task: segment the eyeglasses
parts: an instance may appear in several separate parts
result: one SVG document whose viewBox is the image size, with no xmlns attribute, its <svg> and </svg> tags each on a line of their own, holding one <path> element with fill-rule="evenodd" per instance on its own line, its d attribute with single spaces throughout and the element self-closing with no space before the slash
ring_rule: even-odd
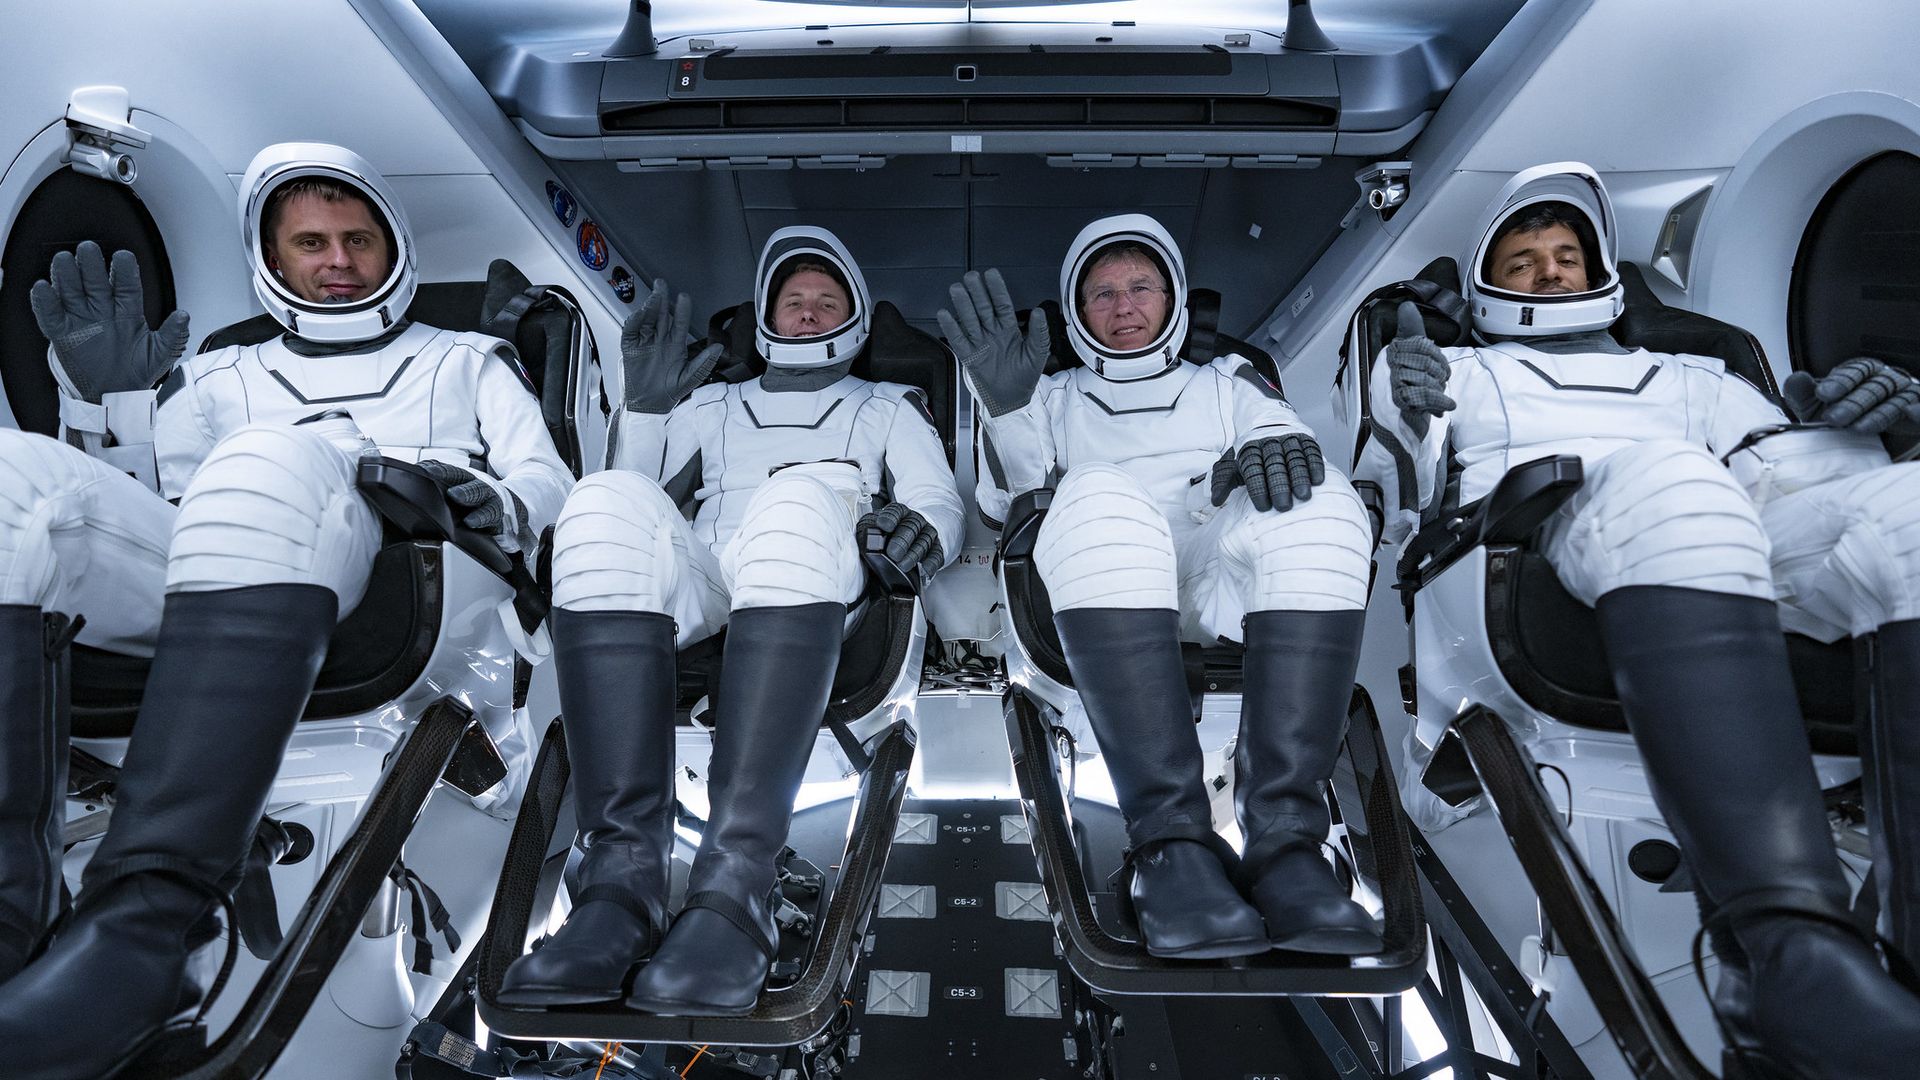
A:
<svg viewBox="0 0 1920 1080">
<path fill-rule="evenodd" d="M 1169 289 L 1141 284 L 1134 284 L 1122 290 L 1102 287 L 1091 294 L 1086 298 L 1084 305 L 1087 310 L 1102 311 L 1112 308 L 1123 294 L 1135 306 L 1142 306 L 1150 295 L 1167 293 Z"/>
</svg>

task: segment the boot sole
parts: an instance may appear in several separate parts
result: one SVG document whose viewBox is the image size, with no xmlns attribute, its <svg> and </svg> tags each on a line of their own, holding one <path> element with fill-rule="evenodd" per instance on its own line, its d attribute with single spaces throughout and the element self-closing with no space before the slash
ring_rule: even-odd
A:
<svg viewBox="0 0 1920 1080">
<path fill-rule="evenodd" d="M 641 1011 L 658 1015 L 696 1017 L 736 1017 L 750 1014 L 758 1003 L 758 993 L 753 1000 L 742 1006 L 722 1006 L 713 1003 L 649 999 L 629 996 L 624 1002 L 628 1007 Z"/>
<path fill-rule="evenodd" d="M 551 986 L 532 986 L 510 990 L 502 989 L 494 999 L 501 1004 L 516 1007 L 541 1007 L 545 1006 L 597 1004 L 620 1001 L 628 992 L 625 986 L 604 990 L 585 990 L 575 987 Z"/>
<path fill-rule="evenodd" d="M 1177 949 L 1165 949 L 1149 944 L 1145 946 L 1148 954 L 1157 958 L 1178 959 L 1229 959 L 1255 955 L 1267 951 L 1271 947 L 1265 938 L 1246 938 L 1224 941 L 1212 941 Z"/>
<path fill-rule="evenodd" d="M 1317 929 L 1271 940 L 1270 947 L 1277 950 L 1325 955 L 1341 955 L 1352 956 L 1376 954 L 1384 950 L 1384 944 L 1379 935 L 1371 931 L 1352 929 Z"/>
</svg>

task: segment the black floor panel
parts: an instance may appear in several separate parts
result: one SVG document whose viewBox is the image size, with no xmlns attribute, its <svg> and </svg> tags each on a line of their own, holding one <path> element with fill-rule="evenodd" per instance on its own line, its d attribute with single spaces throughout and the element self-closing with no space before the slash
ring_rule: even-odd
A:
<svg viewBox="0 0 1920 1080">
<path fill-rule="evenodd" d="M 914 829 L 902 828 L 892 849 L 884 880 L 893 887 L 932 886 L 932 904 L 921 910 L 895 901 L 893 911 L 926 910 L 931 918 L 886 917 L 888 897 L 869 925 L 868 946 L 850 986 L 849 1062 L 839 1080 L 1083 1080 L 1092 1075 L 1123 1080 L 1335 1080 L 1340 1074 L 1317 1045 L 1293 1005 L 1287 999 L 1098 997 L 1076 983 L 1057 953 L 1051 922 L 1001 917 L 997 884 L 1005 881 L 1038 889 L 1039 876 L 1029 844 L 1003 842 L 1002 818 L 1022 819 L 1015 800 L 906 800 L 902 821 L 932 815 L 934 843 L 913 843 Z M 1075 800 L 1076 840 L 1103 922 L 1115 923 L 1113 897 L 1103 891 L 1125 848 L 1124 821 L 1111 805 Z M 838 801 L 796 814 L 788 844 L 822 872 L 830 891 L 845 844 L 848 806 Z M 1053 974 L 1057 1016 L 1009 1015 L 1009 969 Z M 923 1016 L 881 1011 L 912 1006 L 915 989 L 925 991 Z M 1091 1070 L 1094 1038 L 1104 1040 L 1107 1066 Z M 782 958 L 801 956 L 805 943 L 788 940 Z M 1017 986 L 1012 992 L 1032 1007 L 1046 1003 Z M 698 1075 L 741 1075 L 720 1064 Z M 924 974 L 924 986 L 915 987 L 910 972 Z"/>
<path fill-rule="evenodd" d="M 1079 1080 L 1086 1065 L 1086 1043 L 1076 1035 L 1075 1013 L 1086 1007 L 1056 954 L 1051 923 L 1002 917 L 997 883 L 1008 882 L 1038 890 L 1038 875 L 1029 845 L 1003 842 L 1001 817 L 1021 818 L 1020 806 L 1011 800 L 907 800 L 902 815 L 931 814 L 938 823 L 933 844 L 909 843 L 905 830 L 892 849 L 884 879 L 894 886 L 933 886 L 932 918 L 877 917 L 870 923 L 870 950 L 856 974 L 852 994 L 858 1053 L 845 1074 L 851 1080 L 1019 1077 L 1023 1080 Z M 910 1006 L 914 989 L 905 973 L 926 973 L 925 1016 L 887 1014 L 875 1010 Z M 1010 1015 L 1010 1011 L 1045 1012 L 1048 1002 L 1057 1002 L 1056 1015 Z M 1052 975 L 1053 994 L 1048 995 L 1043 971 Z M 1033 910 L 1019 902 L 1016 888 L 1014 910 Z M 895 911 L 913 910 L 911 904 L 896 904 Z M 1008 976 L 1010 968 L 1034 974 Z"/>
</svg>

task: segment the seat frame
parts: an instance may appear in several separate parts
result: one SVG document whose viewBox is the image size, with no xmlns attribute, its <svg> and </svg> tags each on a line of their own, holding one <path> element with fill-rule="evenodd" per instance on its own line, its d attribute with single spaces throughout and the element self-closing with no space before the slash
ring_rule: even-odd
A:
<svg viewBox="0 0 1920 1080">
<path fill-rule="evenodd" d="M 1486 497 L 1468 506 L 1432 505 L 1394 569 L 1408 617 L 1410 662 L 1401 672 L 1403 703 L 1414 720 L 1414 737 L 1432 753 L 1416 781 L 1446 804 L 1461 806 L 1484 791 L 1541 899 L 1541 939 L 1555 944 L 1522 961 L 1533 976 L 1553 981 L 1552 968 L 1568 964 L 1581 981 L 1560 994 L 1583 992 L 1637 1075 L 1706 1077 L 1649 976 L 1690 967 L 1696 911 L 1692 896 L 1665 888 L 1667 878 L 1648 852 L 1678 853 L 1648 790 L 1643 761 L 1626 728 L 1610 676 L 1591 654 L 1572 666 L 1544 653 L 1535 633 L 1542 609 L 1553 613 L 1557 643 L 1599 640 L 1592 611 L 1569 596 L 1532 542 L 1539 527 L 1585 480 L 1580 459 L 1561 454 L 1511 469 Z M 1366 393 L 1372 363 L 1394 334 L 1397 303 L 1414 298 L 1426 319 L 1429 337 L 1445 345 L 1465 339 L 1466 317 L 1452 260 L 1436 260 L 1415 280 L 1379 288 L 1355 311 L 1344 350 L 1338 389 L 1357 428 L 1356 452 L 1378 432 Z M 1716 356 L 1772 400 L 1778 388 L 1757 341 L 1742 329 L 1659 302 L 1634 264 L 1621 264 L 1628 301 L 1614 336 L 1630 347 Z M 1788 636 L 1803 705 L 1814 706 L 1837 685 L 1851 687 L 1857 662 L 1846 643 L 1830 646 Z M 1808 713 L 1821 785 L 1834 789 L 1860 776 L 1848 712 Z M 1423 653 L 1421 642 L 1450 643 L 1437 656 Z"/>
<path fill-rule="evenodd" d="M 1269 954 L 1242 961 L 1166 961 L 1150 956 L 1140 942 L 1120 937 L 1101 924 L 1072 844 L 1069 800 L 1060 783 L 1060 763 L 1051 749 L 1049 714 L 1065 713 L 1077 698 L 1053 621 L 1049 596 L 1031 557 L 1051 499 L 1050 488 L 1016 496 L 994 553 L 1003 622 L 1012 644 L 1004 657 L 1012 685 L 1004 708 L 1022 796 L 1032 825 L 1044 883 L 1070 967 L 1094 988 L 1118 994 L 1188 995 L 1382 994 L 1406 991 L 1423 978 L 1428 938 L 1407 825 L 1369 698 L 1357 686 L 1344 753 L 1359 773 L 1361 762 L 1373 762 L 1362 782 L 1361 814 L 1333 799 L 1336 812 L 1344 810 L 1351 861 L 1379 875 L 1366 884 L 1382 898 L 1388 943 L 1381 954 L 1351 958 Z M 1194 329 L 1182 352 L 1187 362 L 1208 363 L 1217 355 L 1242 354 L 1278 388 L 1278 373 L 1268 353 L 1216 332 L 1218 295 L 1195 289 L 1190 307 Z M 1190 688 L 1200 712 L 1200 697 L 1239 694 L 1242 648 L 1224 643 L 1213 647 L 1185 646 Z M 1078 356 L 1056 349 L 1052 369 L 1078 365 Z M 1047 317 L 1059 320 L 1058 309 L 1041 305 Z"/>
<path fill-rule="evenodd" d="M 201 1078 L 264 1075 L 294 1035 L 342 954 L 362 940 L 362 919 L 372 899 L 393 887 L 388 876 L 428 797 L 446 781 L 486 814 L 511 815 L 533 758 L 532 729 L 524 721 L 524 662 L 529 620 L 544 612 L 544 599 L 524 566 L 504 558 L 488 539 L 455 525 L 437 484 L 395 492 L 381 486 L 378 463 L 362 462 L 360 483 L 388 524 L 388 542 L 377 555 L 371 585 L 405 590 L 411 603 L 406 632 L 392 635 L 392 652 L 324 669 L 266 801 L 269 816 L 312 834 L 317 844 L 287 855 L 268 889 L 309 897 L 233 1019 L 206 1050 L 139 1066 L 142 1075 Z M 112 676 L 115 686 L 76 692 L 74 748 L 94 778 L 110 777 L 123 756 L 145 678 L 146 660 L 95 653 L 77 665 L 76 682 L 92 667 Z M 564 440 L 562 459 L 580 460 L 577 424 L 598 385 L 596 353 L 581 311 L 561 289 L 546 288 L 568 326 L 565 342 L 542 347 L 549 360 L 563 359 L 566 390 L 548 430 Z M 484 282 L 423 283 L 409 314 L 444 329 L 484 330 L 477 313 Z M 97 788 L 67 803 L 68 845 L 83 844 L 106 830 L 112 807 Z M 215 332 L 202 348 L 266 341 L 283 330 L 264 315 Z M 343 620 L 335 639 L 394 616 L 363 601 L 364 615 Z M 550 319 L 540 334 L 559 330 Z"/>
</svg>

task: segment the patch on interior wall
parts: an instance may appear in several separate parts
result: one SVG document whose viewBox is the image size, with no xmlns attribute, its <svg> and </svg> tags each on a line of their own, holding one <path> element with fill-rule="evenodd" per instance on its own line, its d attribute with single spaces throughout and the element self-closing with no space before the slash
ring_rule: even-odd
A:
<svg viewBox="0 0 1920 1080">
<path fill-rule="evenodd" d="M 617 298 L 623 302 L 630 303 L 634 301 L 636 294 L 636 288 L 634 280 L 630 273 L 622 266 L 614 266 L 609 277 L 609 282 Z"/>
<path fill-rule="evenodd" d="M 589 268 L 596 271 L 605 269 L 609 262 L 610 255 L 607 241 L 597 225 L 590 220 L 582 220 L 577 231 L 577 250 L 581 261 Z"/>
<path fill-rule="evenodd" d="M 572 227 L 577 214 L 577 204 L 568 191 L 552 181 L 548 181 L 545 185 L 551 208 L 556 217 L 564 227 Z"/>
</svg>

